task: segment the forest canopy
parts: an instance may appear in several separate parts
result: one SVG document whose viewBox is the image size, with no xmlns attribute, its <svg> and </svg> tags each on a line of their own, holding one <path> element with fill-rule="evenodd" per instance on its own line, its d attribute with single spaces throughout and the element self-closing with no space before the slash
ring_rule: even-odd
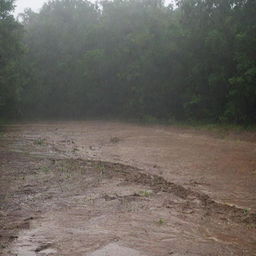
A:
<svg viewBox="0 0 256 256">
<path fill-rule="evenodd" d="M 46 2 L 38 14 L 28 9 L 15 20 L 12 14 L 15 4 L 13 0 L 0 0 L 0 116 L 5 117 L 34 118 L 79 118 L 102 117 L 119 117 L 136 118 L 151 117 L 164 120 L 193 120 L 213 122 L 225 122 L 245 124 L 256 124 L 256 0 L 179 0 L 167 6 L 162 0 L 118 0 L 93 3 L 82 0 L 55 0 Z"/>
</svg>

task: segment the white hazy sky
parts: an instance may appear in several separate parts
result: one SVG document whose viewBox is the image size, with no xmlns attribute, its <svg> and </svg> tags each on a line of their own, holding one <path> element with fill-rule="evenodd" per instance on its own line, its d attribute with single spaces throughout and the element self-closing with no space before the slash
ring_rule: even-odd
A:
<svg viewBox="0 0 256 256">
<path fill-rule="evenodd" d="M 39 11 L 39 10 L 42 6 L 44 2 L 47 2 L 47 0 L 16 0 L 15 3 L 16 7 L 15 11 L 15 15 L 16 15 L 24 11 L 25 8 L 30 8 L 35 11 Z"/>
<path fill-rule="evenodd" d="M 15 3 L 16 7 L 15 12 L 14 11 L 15 16 L 20 13 L 24 11 L 25 8 L 30 8 L 34 11 L 40 11 L 38 10 L 42 7 L 43 3 L 48 2 L 48 0 L 16 0 Z M 166 0 L 167 3 L 172 1 L 170 0 Z"/>
</svg>

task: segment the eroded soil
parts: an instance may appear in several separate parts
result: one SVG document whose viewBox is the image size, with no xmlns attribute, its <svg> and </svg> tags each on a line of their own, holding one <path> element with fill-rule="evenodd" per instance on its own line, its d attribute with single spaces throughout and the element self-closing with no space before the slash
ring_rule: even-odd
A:
<svg viewBox="0 0 256 256">
<path fill-rule="evenodd" d="M 61 255 L 84 256 L 122 255 L 137 256 L 197 255 L 256 255 L 256 207 L 255 196 L 256 172 L 256 147 L 253 133 L 245 136 L 232 135 L 221 138 L 216 134 L 203 134 L 195 131 L 159 126 L 150 127 L 113 122 L 70 122 L 36 123 L 9 125 L 1 136 L 0 155 L 0 226 L 0 255 L 13 256 Z"/>
</svg>

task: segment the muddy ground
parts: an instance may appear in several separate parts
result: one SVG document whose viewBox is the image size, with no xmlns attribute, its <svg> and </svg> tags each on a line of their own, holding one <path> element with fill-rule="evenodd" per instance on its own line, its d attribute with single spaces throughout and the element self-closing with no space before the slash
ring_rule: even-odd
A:
<svg viewBox="0 0 256 256">
<path fill-rule="evenodd" d="M 156 126 L 146 126 L 116 122 L 90 121 L 86 122 L 49 122 L 13 124 L 5 127 L 0 139 L 0 255 L 13 256 L 61 255 L 82 256 L 119 256 L 218 255 L 256 255 L 256 135 L 252 133 L 213 133 L 172 127 Z"/>
</svg>

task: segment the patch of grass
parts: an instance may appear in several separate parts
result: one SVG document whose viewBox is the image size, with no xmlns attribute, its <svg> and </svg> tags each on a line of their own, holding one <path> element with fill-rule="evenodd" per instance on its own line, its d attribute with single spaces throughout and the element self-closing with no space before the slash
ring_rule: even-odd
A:
<svg viewBox="0 0 256 256">
<path fill-rule="evenodd" d="M 97 162 L 95 167 L 97 167 L 95 168 L 101 171 L 105 169 L 105 167 L 103 163 Z"/>
<path fill-rule="evenodd" d="M 249 208 L 244 208 L 243 210 L 243 214 L 246 215 L 248 215 L 250 210 Z"/>
<path fill-rule="evenodd" d="M 165 222 L 166 221 L 162 218 L 161 218 L 156 222 L 160 225 L 163 225 Z"/>
<path fill-rule="evenodd" d="M 6 245 L 2 244 L 0 244 L 0 248 L 3 249 L 7 248 L 6 247 Z"/>
<path fill-rule="evenodd" d="M 71 173 L 68 173 L 66 176 L 66 178 L 70 179 L 72 177 Z"/>
<path fill-rule="evenodd" d="M 251 230 L 252 229 L 256 229 L 256 224 L 254 223 L 249 224 L 247 225 L 247 229 Z"/>
<path fill-rule="evenodd" d="M 0 118 L 0 137 L 3 137 L 4 136 L 4 132 L 5 128 L 4 126 L 6 123 L 2 120 Z"/>
<path fill-rule="evenodd" d="M 46 140 L 47 139 L 39 138 L 35 140 L 34 143 L 36 145 L 43 146 L 41 145 L 45 144 Z"/>
<path fill-rule="evenodd" d="M 150 197 L 148 196 L 152 195 L 153 192 L 150 190 L 142 190 L 144 191 L 140 191 L 139 194 L 140 195 L 144 197 Z"/>
<path fill-rule="evenodd" d="M 160 120 L 153 116 L 149 115 L 145 115 L 144 117 L 143 115 L 142 122 L 149 124 L 156 124 L 160 122 Z"/>
<path fill-rule="evenodd" d="M 58 170 L 59 172 L 64 173 L 68 172 L 68 168 L 66 167 L 62 167 L 64 166 L 58 168 Z"/>
<path fill-rule="evenodd" d="M 144 124 L 161 125 L 173 126 L 178 128 L 191 129 L 195 129 L 205 131 L 216 132 L 214 133 L 224 134 L 224 135 L 229 132 L 255 132 L 256 130 L 256 125 L 242 125 L 223 122 L 212 122 L 208 120 L 204 121 L 188 120 L 183 121 L 177 120 L 173 117 L 171 117 L 168 119 L 160 119 L 150 115 L 146 115 L 140 118 L 136 119 L 121 120 L 130 123 Z"/>
<path fill-rule="evenodd" d="M 120 143 L 120 138 L 118 137 L 111 137 L 110 142 L 114 144 L 118 143 L 119 141 Z"/>
<path fill-rule="evenodd" d="M 73 148 L 72 151 L 74 153 L 79 151 L 79 149 L 77 148 Z"/>
<path fill-rule="evenodd" d="M 41 170 L 42 171 L 45 173 L 47 173 L 51 170 L 47 167 L 42 167 Z"/>
</svg>

